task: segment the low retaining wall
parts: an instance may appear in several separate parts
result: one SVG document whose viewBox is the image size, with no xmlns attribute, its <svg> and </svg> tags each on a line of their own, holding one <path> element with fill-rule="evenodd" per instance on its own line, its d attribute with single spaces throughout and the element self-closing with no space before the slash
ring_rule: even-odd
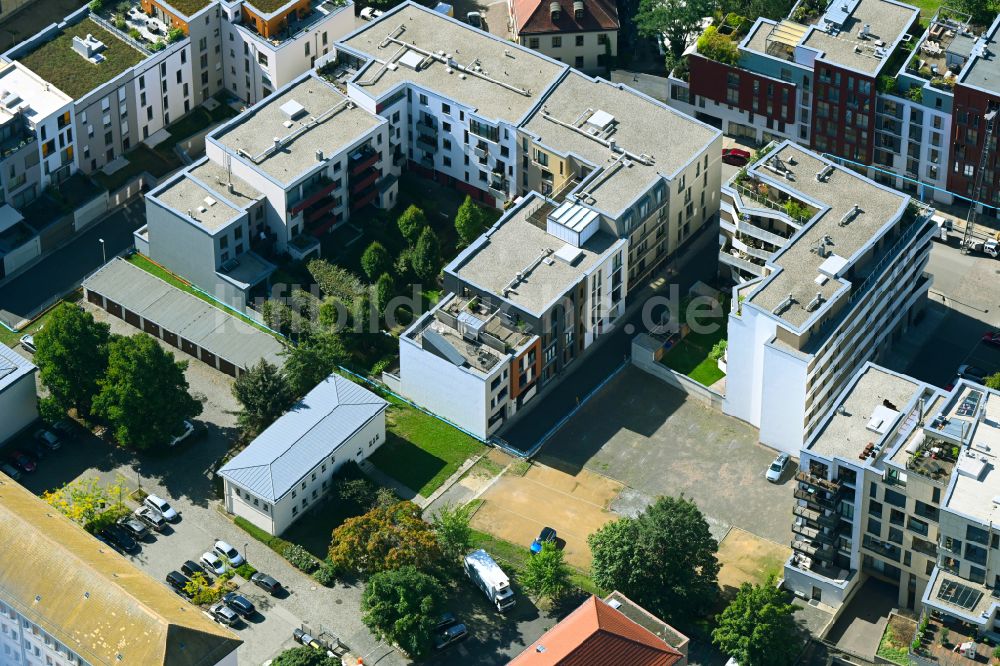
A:
<svg viewBox="0 0 1000 666">
<path fill-rule="evenodd" d="M 657 340 L 644 333 L 633 338 L 631 356 L 633 365 L 646 372 L 655 376 L 663 381 L 668 385 L 700 401 L 709 407 L 721 411 L 723 407 L 724 399 L 723 395 L 670 368 L 659 362 L 662 355 L 662 344 Z"/>
</svg>

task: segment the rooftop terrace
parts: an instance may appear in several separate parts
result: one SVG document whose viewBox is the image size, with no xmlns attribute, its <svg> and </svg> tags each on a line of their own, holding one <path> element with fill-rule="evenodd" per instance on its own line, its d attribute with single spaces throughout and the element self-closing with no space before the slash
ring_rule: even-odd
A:
<svg viewBox="0 0 1000 666">
<path fill-rule="evenodd" d="M 800 327 L 817 312 L 809 310 L 809 304 L 819 293 L 825 304 L 843 285 L 836 279 L 817 280 L 821 272 L 841 275 L 846 272 L 855 253 L 871 242 L 892 222 L 904 213 L 909 198 L 822 158 L 787 141 L 770 152 L 749 169 L 750 178 L 764 184 L 767 192 L 772 188 L 782 189 L 820 210 L 772 261 L 780 270 L 765 279 L 749 298 L 751 303 L 776 315 L 793 327 Z M 815 250 L 822 243 L 825 249 L 823 255 Z"/>
<path fill-rule="evenodd" d="M 410 81 L 477 111 L 483 117 L 517 124 L 537 103 L 544 92 L 568 66 L 548 59 L 535 52 L 476 29 L 409 1 L 364 27 L 342 42 L 347 48 L 373 58 L 376 62 L 361 71 L 354 81 L 361 91 L 377 99 L 406 80 Z M 433 51 L 436 57 L 424 58 Z"/>
<path fill-rule="evenodd" d="M 894 373 L 875 365 L 868 364 L 850 386 L 827 420 L 808 445 L 809 451 L 827 460 L 836 458 L 862 465 L 859 459 L 869 443 L 876 445 L 905 418 L 903 410 L 926 386 L 908 377 Z"/>
<path fill-rule="evenodd" d="M 720 135 L 718 131 L 622 85 L 592 79 L 574 70 L 552 89 L 541 108 L 524 125 L 525 130 L 539 137 L 540 142 L 558 153 L 579 155 L 603 171 L 582 188 L 578 194 L 583 194 L 589 205 L 614 217 L 648 191 L 661 176 L 670 176 L 695 157 Z M 614 140 L 614 151 L 606 144 Z"/>
<path fill-rule="evenodd" d="M 569 245 L 565 242 L 551 235 L 528 219 L 534 209 L 543 200 L 535 195 L 520 206 L 511 210 L 490 230 L 478 239 L 445 269 L 463 280 L 504 298 L 515 305 L 536 315 L 541 315 L 557 299 L 561 297 L 614 250 L 623 246 L 626 241 L 617 239 L 603 231 L 598 231 L 575 252 L 571 263 L 555 254 Z"/>
<path fill-rule="evenodd" d="M 300 177 L 317 163 L 317 150 L 328 156 L 337 155 L 384 121 L 357 106 L 328 83 L 314 75 L 310 75 L 257 105 L 211 135 L 213 139 L 285 186 Z"/>
<path fill-rule="evenodd" d="M 1000 494 L 1000 473 L 997 454 L 1000 449 L 1000 395 L 975 384 L 960 383 L 955 398 L 946 408 L 947 423 L 941 430 L 957 432 L 965 429 L 967 446 L 963 446 L 957 457 L 951 488 L 943 503 L 944 507 L 983 522 L 1000 526 L 1000 505 L 996 502 Z"/>
<path fill-rule="evenodd" d="M 926 32 L 920 40 L 906 66 L 907 73 L 934 82 L 936 87 L 948 89 L 953 86 L 958 74 L 971 56 L 978 37 L 977 30 L 968 24 L 969 16 L 942 8 L 931 22 Z"/>
<path fill-rule="evenodd" d="M 991 92 L 995 95 L 1000 94 L 1000 45 L 997 40 L 1000 36 L 1000 16 L 999 15 L 983 39 L 980 43 L 958 78 L 960 83 L 982 89 Z"/>
<path fill-rule="evenodd" d="M 87 16 L 79 23 L 67 27 L 53 39 L 39 46 L 32 51 L 18 58 L 19 62 L 72 98 L 78 99 L 142 61 L 146 56 L 142 52 L 103 28 Z M 104 57 L 100 63 L 90 62 L 73 48 L 73 37 L 84 39 L 89 35 L 103 43 L 105 47 L 99 54 Z"/>
</svg>

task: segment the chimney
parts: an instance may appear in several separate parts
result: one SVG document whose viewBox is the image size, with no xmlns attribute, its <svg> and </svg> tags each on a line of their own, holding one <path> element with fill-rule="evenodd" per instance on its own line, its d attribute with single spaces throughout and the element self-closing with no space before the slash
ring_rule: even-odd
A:
<svg viewBox="0 0 1000 666">
<path fill-rule="evenodd" d="M 324 154 L 322 149 L 317 149 L 315 153 L 316 158 L 317 162 L 323 162 L 324 160 Z"/>
<path fill-rule="evenodd" d="M 281 143 L 281 139 L 278 137 L 273 137 L 273 147 L 276 152 L 280 147 Z"/>
<path fill-rule="evenodd" d="M 561 14 L 561 7 L 560 2 L 554 1 L 550 3 L 550 15 L 552 21 L 559 21 Z"/>
<path fill-rule="evenodd" d="M 574 0 L 574 15 L 576 20 L 582 20 L 584 16 L 584 12 L 585 8 L 583 0 Z"/>
</svg>

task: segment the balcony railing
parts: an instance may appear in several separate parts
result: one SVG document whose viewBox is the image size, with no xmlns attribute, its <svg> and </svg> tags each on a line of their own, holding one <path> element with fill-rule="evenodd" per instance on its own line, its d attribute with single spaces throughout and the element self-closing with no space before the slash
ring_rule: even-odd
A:
<svg viewBox="0 0 1000 666">
<path fill-rule="evenodd" d="M 840 517 L 836 514 L 830 514 L 804 506 L 798 505 L 793 507 L 793 515 L 804 518 L 825 527 L 837 527 L 840 523 Z"/>
<path fill-rule="evenodd" d="M 800 470 L 795 476 L 795 480 L 816 488 L 834 493 L 841 491 L 841 484 L 835 481 L 831 481 L 824 478 L 815 476 Z"/>
<path fill-rule="evenodd" d="M 820 507 L 832 509 L 836 507 L 837 500 L 827 496 L 825 492 L 814 492 L 801 488 L 796 488 L 793 492 L 793 496 L 797 499 L 803 500 Z"/>
</svg>

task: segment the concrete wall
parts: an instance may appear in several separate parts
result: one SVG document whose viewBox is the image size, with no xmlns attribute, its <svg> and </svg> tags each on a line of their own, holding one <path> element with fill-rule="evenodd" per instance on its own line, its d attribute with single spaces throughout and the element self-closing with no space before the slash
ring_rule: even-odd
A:
<svg viewBox="0 0 1000 666">
<path fill-rule="evenodd" d="M 0 413 L 3 417 L 0 421 L 0 444 L 26 427 L 38 418 L 38 402 L 36 388 L 35 373 L 33 372 L 17 380 L 0 394 Z"/>
<path fill-rule="evenodd" d="M 558 35 L 520 35 L 515 41 L 520 44 L 580 70 L 590 73 L 603 73 L 611 66 L 611 58 L 617 55 L 617 47 L 618 35 L 617 31 L 566 33 Z M 598 43 L 598 34 L 607 39 L 607 45 Z M 577 45 L 577 37 L 582 38 L 583 44 Z M 600 56 L 604 56 L 604 63 L 599 63 Z M 539 11 L 548 11 L 546 7 Z M 557 40 L 561 44 L 555 47 Z"/>
<path fill-rule="evenodd" d="M 761 393 L 760 428 L 760 441 L 764 444 L 796 456 L 804 442 L 805 434 L 804 429 L 808 360 L 766 343 L 763 348 L 763 356 L 761 384 L 755 388 Z"/>
<path fill-rule="evenodd" d="M 35 235 L 25 243 L 3 256 L 2 260 L 4 264 L 4 275 L 9 276 L 19 269 L 33 260 L 41 254 L 41 236 Z"/>
<path fill-rule="evenodd" d="M 660 379 L 673 388 L 680 391 L 714 409 L 722 410 L 725 397 L 721 394 L 701 384 L 682 374 L 676 372 L 659 362 L 661 343 L 646 334 L 640 334 L 633 338 L 631 349 L 632 364 L 646 372 Z"/>
<path fill-rule="evenodd" d="M 73 221 L 74 231 L 80 231 L 89 225 L 89 224 L 103 215 L 109 210 L 109 197 L 107 192 L 103 192 L 93 199 L 74 210 L 73 215 Z"/>
<path fill-rule="evenodd" d="M 217 281 L 216 272 L 217 263 L 216 246 L 217 240 L 182 216 L 166 208 L 154 199 L 146 197 L 146 216 L 148 232 L 150 258 L 211 294 L 215 294 Z"/>
</svg>

